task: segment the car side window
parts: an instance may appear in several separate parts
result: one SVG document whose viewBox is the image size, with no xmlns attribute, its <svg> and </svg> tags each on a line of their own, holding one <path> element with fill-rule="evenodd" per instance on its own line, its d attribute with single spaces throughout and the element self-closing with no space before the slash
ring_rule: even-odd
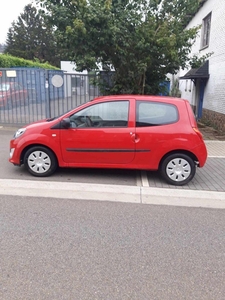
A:
<svg viewBox="0 0 225 300">
<path fill-rule="evenodd" d="M 112 101 L 108 102 L 94 104 L 70 116 L 70 123 L 72 128 L 76 128 L 97 127 L 99 128 L 104 127 L 127 127 L 128 123 L 129 105 L 129 101 Z"/>
<path fill-rule="evenodd" d="M 136 101 L 136 127 L 140 127 L 157 126 L 170 124 L 174 123 L 178 121 L 178 111 L 176 106 L 172 104 L 169 104 L 160 102 Z"/>
</svg>

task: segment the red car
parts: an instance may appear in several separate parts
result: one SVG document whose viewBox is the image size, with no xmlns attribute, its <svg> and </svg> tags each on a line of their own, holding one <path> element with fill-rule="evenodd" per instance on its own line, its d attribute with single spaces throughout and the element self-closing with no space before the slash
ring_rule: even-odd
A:
<svg viewBox="0 0 225 300">
<path fill-rule="evenodd" d="M 13 107 L 15 105 L 21 105 L 26 103 L 28 95 L 27 90 L 22 87 L 21 85 L 16 82 L 2 82 L 4 83 L 0 83 L 0 107 L 3 107 L 9 109 Z"/>
<path fill-rule="evenodd" d="M 164 179 L 168 182 L 175 185 L 183 185 L 187 183 L 195 176 L 196 167 L 203 167 L 207 158 L 207 150 L 201 134 L 198 129 L 189 101 L 177 98 L 158 96 L 124 95 L 106 96 L 97 98 L 70 111 L 59 117 L 44 120 L 25 126 L 17 131 L 10 143 L 10 157 L 9 161 L 15 165 L 25 165 L 28 171 L 35 176 L 49 176 L 59 167 L 111 168 L 118 168 L 152 170 L 159 170 Z"/>
</svg>

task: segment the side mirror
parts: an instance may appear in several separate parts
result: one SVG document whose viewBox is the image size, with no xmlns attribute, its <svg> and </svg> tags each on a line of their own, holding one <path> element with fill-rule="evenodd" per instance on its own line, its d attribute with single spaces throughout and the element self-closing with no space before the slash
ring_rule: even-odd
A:
<svg viewBox="0 0 225 300">
<path fill-rule="evenodd" d="M 70 128 L 70 119 L 68 118 L 64 118 L 61 122 L 61 127 L 66 129 Z"/>
</svg>

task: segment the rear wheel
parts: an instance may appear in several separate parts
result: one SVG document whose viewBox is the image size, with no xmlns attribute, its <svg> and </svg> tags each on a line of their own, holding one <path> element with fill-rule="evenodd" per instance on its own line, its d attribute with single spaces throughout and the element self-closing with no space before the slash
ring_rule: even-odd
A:
<svg viewBox="0 0 225 300">
<path fill-rule="evenodd" d="M 27 150 L 24 157 L 24 164 L 26 168 L 33 176 L 42 177 L 49 176 L 54 173 L 58 165 L 57 160 L 53 152 L 47 148 L 46 148 L 42 146 L 36 146 Z"/>
<path fill-rule="evenodd" d="M 168 156 L 163 160 L 160 167 L 160 171 L 161 175 L 168 183 L 179 186 L 184 185 L 191 181 L 192 180 L 194 176 L 196 171 L 196 167 L 195 163 L 191 157 L 185 154 L 180 153 L 176 153 Z"/>
</svg>

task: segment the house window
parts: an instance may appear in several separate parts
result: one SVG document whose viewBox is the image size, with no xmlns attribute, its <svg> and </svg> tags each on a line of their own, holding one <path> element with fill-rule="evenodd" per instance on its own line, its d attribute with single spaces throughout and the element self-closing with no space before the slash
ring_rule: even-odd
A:
<svg viewBox="0 0 225 300">
<path fill-rule="evenodd" d="M 210 14 L 206 16 L 203 20 L 203 25 L 202 34 L 203 32 L 202 39 L 202 48 L 204 48 L 208 46 L 209 46 L 210 29 L 211 25 L 211 12 Z"/>
</svg>

